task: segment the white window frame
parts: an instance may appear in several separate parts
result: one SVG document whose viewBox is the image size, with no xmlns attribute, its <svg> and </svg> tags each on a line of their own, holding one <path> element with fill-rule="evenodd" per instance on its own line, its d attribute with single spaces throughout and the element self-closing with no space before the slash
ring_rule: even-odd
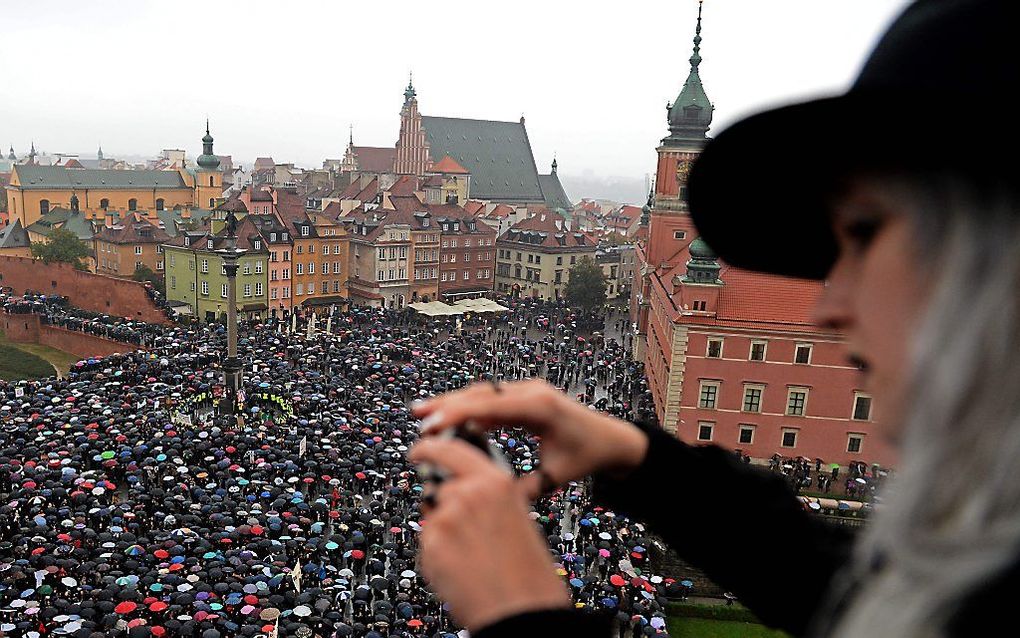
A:
<svg viewBox="0 0 1020 638">
<path fill-rule="evenodd" d="M 708 337 L 706 343 L 705 358 L 715 358 L 722 359 L 724 354 L 724 338 L 720 337 Z M 719 353 L 718 357 L 714 357 L 710 355 L 711 345 L 714 342 L 719 342 Z"/>
<path fill-rule="evenodd" d="M 764 395 L 765 385 L 760 383 L 744 383 L 741 398 L 741 402 L 740 411 L 745 413 L 754 414 L 759 414 L 763 412 Z M 749 410 L 745 409 L 746 400 L 749 390 L 756 390 L 754 389 L 760 390 L 757 410 Z"/>
<path fill-rule="evenodd" d="M 870 422 L 872 411 L 874 406 L 874 402 L 871 394 L 863 392 L 854 391 L 853 395 L 853 399 L 851 407 L 851 413 L 850 420 L 858 422 Z M 858 399 L 869 399 L 868 418 L 864 419 L 856 418 Z"/>
<path fill-rule="evenodd" d="M 698 402 L 697 403 L 698 409 L 702 409 L 713 410 L 718 409 L 719 397 L 720 399 L 721 382 L 714 380 L 701 380 L 699 384 Z M 715 390 L 713 402 L 712 406 L 704 406 L 702 399 L 705 387 L 715 386 Z"/>
<path fill-rule="evenodd" d="M 699 442 L 710 442 L 714 440 L 714 427 L 715 423 L 710 421 L 698 421 L 698 430 L 696 434 L 696 440 Z M 708 438 L 702 438 L 702 427 L 709 427 L 709 434 Z"/>
<path fill-rule="evenodd" d="M 863 442 L 866 436 L 864 433 L 854 432 L 848 433 L 846 452 L 850 454 L 863 454 Z M 851 443 L 854 439 L 858 440 L 858 450 L 855 451 L 851 449 Z"/>
<path fill-rule="evenodd" d="M 788 391 L 787 395 L 785 412 L 786 416 L 806 416 L 810 392 L 809 387 L 799 386 L 788 386 Z M 793 392 L 802 392 L 804 395 L 804 399 L 802 409 L 799 414 L 792 413 L 790 403 Z"/>
<path fill-rule="evenodd" d="M 228 298 L 228 284 L 222 282 L 221 287 L 221 298 L 225 299 Z"/>
<path fill-rule="evenodd" d="M 753 424 L 748 424 L 739 424 L 738 429 L 738 434 L 737 445 L 753 445 L 757 426 Z M 749 431 L 751 436 L 750 437 L 750 441 L 746 442 L 741 442 L 741 436 L 744 431 Z"/>
<path fill-rule="evenodd" d="M 748 358 L 749 361 L 758 361 L 763 362 L 766 360 L 767 354 L 768 340 L 752 340 L 750 343 Z M 753 358 L 754 347 L 757 345 L 762 345 L 762 359 L 757 359 Z"/>
<path fill-rule="evenodd" d="M 796 365 L 811 365 L 813 354 L 813 344 L 809 343 L 796 343 L 795 348 L 793 363 Z M 808 348 L 808 354 L 807 361 L 803 363 L 797 362 L 797 354 L 798 350 L 803 347 Z"/>
</svg>

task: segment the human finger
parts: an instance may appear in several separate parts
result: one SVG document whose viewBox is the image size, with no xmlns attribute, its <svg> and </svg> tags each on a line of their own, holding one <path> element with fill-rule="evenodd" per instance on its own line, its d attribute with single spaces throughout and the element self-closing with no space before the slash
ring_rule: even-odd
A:
<svg viewBox="0 0 1020 638">
<path fill-rule="evenodd" d="M 478 382 L 480 383 L 473 383 L 463 388 L 447 392 L 421 401 L 417 401 L 410 406 L 413 414 L 419 418 L 423 418 L 440 408 L 443 403 L 452 399 L 462 398 L 467 395 L 471 395 L 476 394 L 480 391 L 490 391 L 495 387 L 491 384 Z"/>
<path fill-rule="evenodd" d="M 495 469 L 495 465 L 479 450 L 468 443 L 458 439 L 442 439 L 430 438 L 420 440 L 411 449 L 408 454 L 408 459 L 417 464 L 427 463 L 441 468 L 454 477 L 487 472 Z"/>
<path fill-rule="evenodd" d="M 536 434 L 541 434 L 548 429 L 549 424 L 558 420 L 566 396 L 544 382 L 529 382 L 507 384 L 498 392 L 491 389 L 468 394 L 451 395 L 444 398 L 421 422 L 421 432 L 425 435 L 435 434 L 448 428 L 470 421 L 489 429 L 502 426 L 522 427 Z"/>
</svg>

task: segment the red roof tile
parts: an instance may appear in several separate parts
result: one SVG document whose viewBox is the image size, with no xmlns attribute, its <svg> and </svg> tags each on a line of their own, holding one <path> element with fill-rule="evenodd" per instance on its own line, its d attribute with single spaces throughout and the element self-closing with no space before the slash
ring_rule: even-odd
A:
<svg viewBox="0 0 1020 638">
<path fill-rule="evenodd" d="M 391 196 L 409 196 L 414 194 L 419 188 L 418 178 L 413 175 L 402 175 L 396 181 L 387 191 Z"/>
<path fill-rule="evenodd" d="M 438 162 L 433 164 L 429 172 L 455 174 L 468 174 L 470 172 L 448 155 L 446 155 Z"/>
<path fill-rule="evenodd" d="M 389 173 L 393 172 L 393 166 L 396 155 L 396 149 L 393 147 L 379 147 L 353 146 L 353 153 L 356 158 L 359 171 L 374 173 Z"/>
</svg>

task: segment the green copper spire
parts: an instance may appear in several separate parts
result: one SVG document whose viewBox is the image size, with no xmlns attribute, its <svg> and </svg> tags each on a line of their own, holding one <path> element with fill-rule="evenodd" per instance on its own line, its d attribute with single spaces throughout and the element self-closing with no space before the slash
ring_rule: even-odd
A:
<svg viewBox="0 0 1020 638">
<path fill-rule="evenodd" d="M 723 283 L 719 278 L 721 267 L 714 252 L 700 236 L 691 242 L 688 249 L 690 258 L 687 263 L 687 272 L 681 279 L 686 283 L 698 283 L 718 285 Z"/>
<path fill-rule="evenodd" d="M 704 91 L 699 74 L 699 67 L 702 60 L 700 53 L 701 35 L 701 20 L 702 4 L 700 1 L 695 35 L 693 53 L 689 59 L 690 69 L 688 77 L 677 99 L 667 107 L 668 121 L 670 135 L 663 140 L 664 144 L 705 140 L 712 120 L 714 108 Z"/>
<path fill-rule="evenodd" d="M 209 122 L 207 117 L 206 135 L 202 137 L 203 147 L 203 154 L 197 158 L 197 164 L 201 167 L 207 170 L 217 170 L 220 164 L 219 158 L 214 154 L 213 147 L 214 140 L 210 133 L 209 126 Z"/>
</svg>

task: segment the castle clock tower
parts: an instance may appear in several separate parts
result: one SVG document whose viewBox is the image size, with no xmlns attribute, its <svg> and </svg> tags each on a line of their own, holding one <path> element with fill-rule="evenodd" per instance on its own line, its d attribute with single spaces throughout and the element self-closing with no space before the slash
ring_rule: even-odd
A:
<svg viewBox="0 0 1020 638">
<path fill-rule="evenodd" d="M 657 268 L 693 240 L 696 232 L 687 212 L 686 197 L 687 177 L 693 162 L 707 142 L 714 109 L 705 92 L 699 75 L 701 32 L 701 3 L 699 3 L 698 16 L 688 77 L 676 99 L 666 107 L 669 132 L 657 148 L 658 158 L 654 194 L 651 204 L 647 250 L 648 267 Z"/>
</svg>

